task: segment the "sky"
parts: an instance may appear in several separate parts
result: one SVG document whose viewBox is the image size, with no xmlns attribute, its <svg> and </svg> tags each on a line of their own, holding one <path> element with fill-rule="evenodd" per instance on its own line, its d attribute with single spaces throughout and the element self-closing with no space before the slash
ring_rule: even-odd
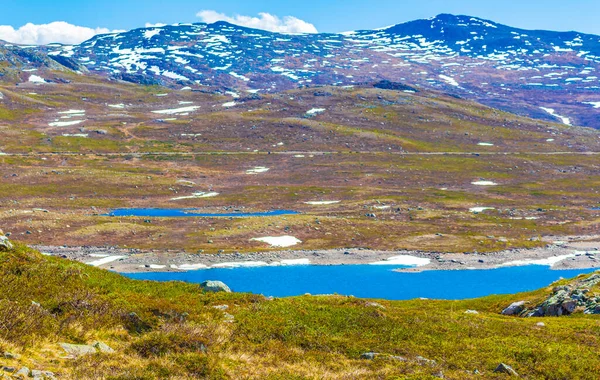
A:
<svg viewBox="0 0 600 380">
<path fill-rule="evenodd" d="M 512 26 L 526 29 L 573 30 L 600 35 L 600 0 L 331 0 L 88 0 L 1 0 L 2 10 L 0 14 L 0 39 L 16 43 L 33 44 L 43 44 L 53 42 L 78 43 L 90 38 L 95 34 L 126 30 L 154 24 L 171 24 L 183 22 L 212 22 L 222 20 L 267 30 L 286 32 L 341 32 L 353 30 L 378 28 L 421 18 L 429 18 L 441 13 L 462 14 L 484 18 Z"/>
</svg>

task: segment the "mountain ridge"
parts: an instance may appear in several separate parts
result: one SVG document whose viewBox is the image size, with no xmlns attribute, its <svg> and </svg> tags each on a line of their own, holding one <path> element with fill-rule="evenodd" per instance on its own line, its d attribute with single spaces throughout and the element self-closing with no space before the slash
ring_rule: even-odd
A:
<svg viewBox="0 0 600 380">
<path fill-rule="evenodd" d="M 345 86 L 388 80 L 446 92 L 522 115 L 571 124 L 600 128 L 600 84 L 597 73 L 600 69 L 600 36 L 576 32 L 558 32 L 519 29 L 471 16 L 442 14 L 433 18 L 410 21 L 381 29 L 336 33 L 298 34 L 278 33 L 238 26 L 222 21 L 214 23 L 189 23 L 134 29 L 128 32 L 99 35 L 78 45 L 63 45 L 53 44 L 32 49 L 47 56 L 71 69 L 142 84 L 155 84 L 178 88 L 197 87 L 211 90 L 261 93 L 276 92 L 306 86 L 334 85 Z"/>
</svg>

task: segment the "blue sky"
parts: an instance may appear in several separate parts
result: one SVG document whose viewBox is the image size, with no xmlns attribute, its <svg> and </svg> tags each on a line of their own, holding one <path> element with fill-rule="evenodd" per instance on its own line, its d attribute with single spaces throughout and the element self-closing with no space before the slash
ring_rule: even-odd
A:
<svg viewBox="0 0 600 380">
<path fill-rule="evenodd" d="M 65 21 L 71 24 L 94 28 L 127 29 L 142 27 L 147 23 L 161 23 L 194 22 L 202 21 L 195 15 L 202 10 L 213 10 L 223 14 L 256 16 L 260 12 L 265 12 L 278 16 L 293 16 L 314 25 L 319 32 L 340 32 L 350 30 L 376 28 L 420 18 L 427 18 L 440 13 L 466 14 L 494 20 L 508 25 L 530 29 L 572 30 L 600 34 L 600 23 L 597 18 L 600 13 L 600 0 L 389 0 L 204 0 L 21 0 L 2 0 L 2 10 L 0 14 L 0 25 L 18 28 L 27 23 L 44 24 L 56 21 Z"/>
</svg>

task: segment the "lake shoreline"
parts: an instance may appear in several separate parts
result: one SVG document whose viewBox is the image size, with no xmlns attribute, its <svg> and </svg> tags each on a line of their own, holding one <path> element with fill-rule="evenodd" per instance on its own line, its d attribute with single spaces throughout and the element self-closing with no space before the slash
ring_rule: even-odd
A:
<svg viewBox="0 0 600 380">
<path fill-rule="evenodd" d="M 396 270 L 406 272 L 418 272 L 436 270 L 492 269 L 509 266 L 520 266 L 536 264 L 547 265 L 556 270 L 567 269 L 600 268 L 600 236 L 576 236 L 547 239 L 547 247 L 528 249 L 514 249 L 489 253 L 447 253 L 416 251 L 382 251 L 356 248 L 348 249 L 314 250 L 293 250 L 247 253 L 199 254 L 153 250 L 124 249 L 113 247 L 67 247 L 37 246 L 35 248 L 48 255 L 61 257 L 93 265 L 101 268 L 123 273 L 166 272 L 178 272 L 201 269 L 293 265 L 360 265 L 377 263 L 383 265 L 402 267 L 403 262 L 417 262 L 419 266 Z M 399 258 L 392 261 L 387 261 L 391 258 Z"/>
</svg>

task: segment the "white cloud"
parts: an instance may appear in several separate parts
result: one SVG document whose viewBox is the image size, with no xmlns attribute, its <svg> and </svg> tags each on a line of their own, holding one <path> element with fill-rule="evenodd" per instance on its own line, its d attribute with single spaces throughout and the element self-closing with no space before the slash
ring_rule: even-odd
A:
<svg viewBox="0 0 600 380">
<path fill-rule="evenodd" d="M 204 10 L 197 13 L 197 15 L 203 22 L 212 23 L 219 21 L 223 21 L 242 26 L 251 28 L 283 33 L 318 33 L 316 27 L 312 24 L 292 16 L 286 16 L 282 18 L 264 12 L 259 13 L 259 17 L 255 17 L 239 15 L 230 16 L 211 10 Z"/>
<path fill-rule="evenodd" d="M 145 28 L 159 27 L 163 27 L 167 25 L 168 24 L 160 23 L 151 23 L 147 22 L 146 24 L 145 22 Z"/>
<path fill-rule="evenodd" d="M 73 25 L 62 21 L 57 21 L 46 24 L 35 24 L 29 23 L 16 29 L 8 25 L 0 25 L 0 39 L 9 42 L 17 44 L 38 45 L 42 45 L 52 43 L 77 44 L 89 39 L 95 35 L 119 31 L 111 31 L 105 28 L 91 28 Z"/>
</svg>

